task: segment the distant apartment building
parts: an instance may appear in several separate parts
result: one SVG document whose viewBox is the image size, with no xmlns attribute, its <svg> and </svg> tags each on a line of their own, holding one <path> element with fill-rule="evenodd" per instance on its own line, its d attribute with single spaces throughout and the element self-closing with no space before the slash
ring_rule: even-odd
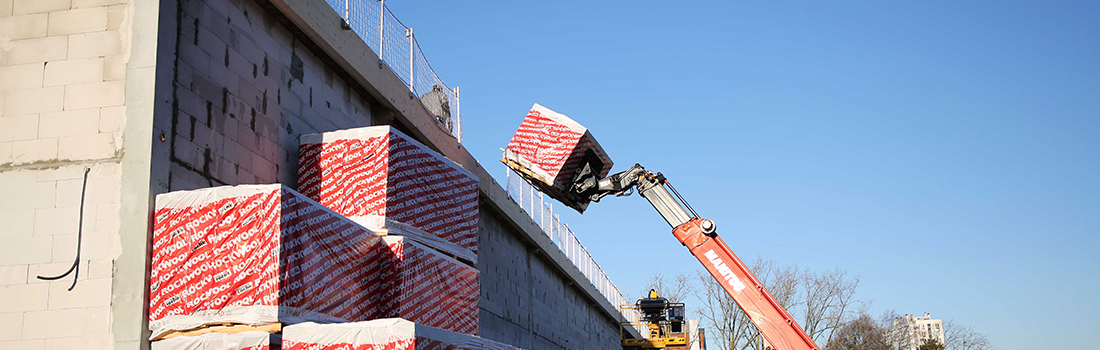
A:
<svg viewBox="0 0 1100 350">
<path fill-rule="evenodd" d="M 888 338 L 892 345 L 892 349 L 901 350 L 915 350 L 928 339 L 935 339 L 942 344 L 945 340 L 942 319 L 932 319 L 929 313 L 924 313 L 924 316 L 906 315 L 895 318 L 892 325 L 887 331 Z"/>
</svg>

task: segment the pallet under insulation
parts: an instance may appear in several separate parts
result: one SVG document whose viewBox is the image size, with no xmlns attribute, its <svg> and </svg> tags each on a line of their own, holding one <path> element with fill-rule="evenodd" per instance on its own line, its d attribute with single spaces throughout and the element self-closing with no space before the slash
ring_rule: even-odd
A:
<svg viewBox="0 0 1100 350">
<path fill-rule="evenodd" d="M 453 332 L 412 322 L 401 318 L 390 318 L 362 322 L 323 324 L 309 322 L 287 326 L 279 333 L 252 331 L 237 333 L 210 333 L 193 336 L 182 336 L 169 339 L 153 341 L 150 349 L 157 350 L 273 350 L 277 349 L 290 350 L 520 350 L 515 347 L 475 336 Z"/>
<path fill-rule="evenodd" d="M 238 333 L 211 333 L 195 336 L 182 336 L 168 339 L 153 341 L 151 345 L 151 350 L 272 350 L 279 349 L 281 343 L 279 335 L 261 331 L 250 331 Z"/>
</svg>

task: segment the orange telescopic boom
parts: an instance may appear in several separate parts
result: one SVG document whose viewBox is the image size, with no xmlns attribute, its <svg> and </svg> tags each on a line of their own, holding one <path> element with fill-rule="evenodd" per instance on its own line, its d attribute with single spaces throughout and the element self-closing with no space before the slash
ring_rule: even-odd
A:
<svg viewBox="0 0 1100 350">
<path fill-rule="evenodd" d="M 709 226 L 713 230 L 714 224 L 707 219 L 693 218 L 688 222 L 676 227 L 672 232 L 706 268 L 711 275 L 717 279 L 724 289 L 750 318 L 764 338 L 774 349 L 808 350 L 820 348 L 808 337 L 797 323 L 755 277 L 752 273 L 716 234 L 707 234 L 703 227 Z"/>
<path fill-rule="evenodd" d="M 717 234 L 715 225 L 713 221 L 699 217 L 675 190 L 662 174 L 647 171 L 641 166 L 636 164 L 628 170 L 600 179 L 578 176 L 571 189 L 577 195 L 595 202 L 607 195 L 627 196 L 634 188 L 651 203 L 673 228 L 673 234 L 706 268 L 738 305 L 748 315 L 770 347 L 777 350 L 821 350 L 750 271 Z"/>
</svg>

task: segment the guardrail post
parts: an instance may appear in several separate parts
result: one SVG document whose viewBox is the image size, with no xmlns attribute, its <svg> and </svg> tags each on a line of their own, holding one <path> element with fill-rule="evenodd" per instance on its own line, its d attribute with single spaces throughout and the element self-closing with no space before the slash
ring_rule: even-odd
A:
<svg viewBox="0 0 1100 350">
<path fill-rule="evenodd" d="M 384 45 L 384 38 L 385 0 L 380 0 L 380 6 L 379 27 L 378 64 L 379 68 L 382 68 L 384 63 L 383 59 Z"/>
<path fill-rule="evenodd" d="M 351 29 L 350 22 L 350 0 L 345 0 L 345 2 L 344 20 L 341 24 L 342 28 L 346 30 Z"/>
<path fill-rule="evenodd" d="M 406 35 L 409 39 L 409 43 L 410 47 L 409 52 L 409 82 L 410 98 L 415 98 L 415 91 L 414 87 L 415 83 L 414 64 L 414 52 L 415 44 L 414 37 L 413 28 L 409 27 L 411 28 L 406 29 Z"/>
<path fill-rule="evenodd" d="M 456 87 L 453 89 L 455 97 L 455 108 L 456 116 L 453 129 L 458 142 L 461 143 L 462 141 L 462 128 L 461 115 L 460 92 L 460 87 Z"/>
</svg>

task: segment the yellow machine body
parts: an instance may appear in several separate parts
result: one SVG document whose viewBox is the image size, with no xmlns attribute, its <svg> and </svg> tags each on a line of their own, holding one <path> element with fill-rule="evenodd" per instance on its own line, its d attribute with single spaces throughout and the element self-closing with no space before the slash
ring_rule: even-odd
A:
<svg viewBox="0 0 1100 350">
<path fill-rule="evenodd" d="M 671 303 L 666 299 L 659 297 L 656 291 L 651 290 L 647 298 L 639 299 L 638 303 L 631 305 L 621 305 L 622 310 L 638 310 L 640 314 L 645 315 L 638 321 L 634 322 L 622 321 L 621 326 L 640 326 L 649 331 L 647 337 L 635 339 L 623 337 L 621 343 L 624 349 L 687 349 L 688 342 L 687 335 L 683 331 L 683 303 Z M 669 317 L 677 314 L 679 317 Z"/>
</svg>

